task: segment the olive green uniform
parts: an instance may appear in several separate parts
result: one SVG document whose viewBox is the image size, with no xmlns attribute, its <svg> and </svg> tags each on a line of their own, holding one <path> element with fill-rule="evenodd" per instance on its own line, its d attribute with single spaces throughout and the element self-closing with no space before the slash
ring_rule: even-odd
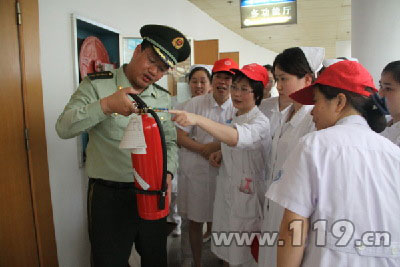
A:
<svg viewBox="0 0 400 267">
<path fill-rule="evenodd" d="M 87 148 L 86 171 L 90 178 L 88 192 L 88 214 L 89 234 L 92 251 L 92 266 L 99 267 L 126 267 L 133 243 L 141 256 L 141 265 L 148 267 L 161 267 L 167 265 L 166 241 L 167 237 L 166 218 L 152 221 L 145 221 L 138 216 L 136 198 L 132 183 L 134 179 L 130 150 L 118 148 L 131 116 L 139 116 L 134 114 L 127 117 L 118 114 L 104 115 L 100 105 L 100 99 L 109 96 L 121 88 L 132 86 L 125 75 L 123 67 L 109 72 L 96 73 L 84 78 L 57 121 L 56 128 L 57 132 L 61 138 L 71 138 L 86 131 L 90 134 Z M 158 114 L 164 130 L 167 150 L 167 168 L 169 173 L 175 173 L 177 166 L 177 154 L 176 131 L 169 112 L 159 112 Z M 149 85 L 139 96 L 149 107 L 160 108 L 170 108 L 171 104 L 169 93 L 157 85 Z"/>
<path fill-rule="evenodd" d="M 87 156 L 86 165 L 86 172 L 89 177 L 100 178 L 106 180 L 120 182 L 133 182 L 133 172 L 130 154 L 130 150 L 118 148 L 131 116 L 137 116 L 135 113 L 127 117 L 118 114 L 106 115 L 103 112 L 100 105 L 100 99 L 109 96 L 119 89 L 132 86 L 125 75 L 122 67 L 116 70 L 94 74 L 90 77 L 85 77 L 58 119 L 56 129 L 59 136 L 64 139 L 71 138 L 80 134 L 86 130 L 89 134 L 89 142 L 86 151 Z M 174 125 L 171 120 L 171 115 L 166 112 L 159 112 L 158 115 L 161 121 L 165 135 L 167 151 L 167 168 L 169 173 L 175 173 L 177 166 L 177 155 L 176 132 Z M 157 85 L 151 85 L 139 95 L 142 99 L 149 107 L 160 108 L 171 108 L 171 103 L 169 93 Z"/>
<path fill-rule="evenodd" d="M 133 243 L 140 255 L 142 267 L 167 267 L 167 255 L 166 246 L 167 236 L 166 217 L 158 220 L 144 220 L 139 217 L 135 192 L 133 186 L 133 171 L 129 150 L 120 149 L 119 146 L 131 116 L 138 116 L 134 114 L 127 117 L 117 114 L 105 115 L 101 108 L 100 100 L 113 94 L 120 88 L 132 87 L 124 72 L 124 68 L 107 72 L 90 74 L 83 80 L 58 119 L 56 126 L 57 133 L 62 138 L 72 138 L 86 131 L 90 134 L 87 149 L 86 172 L 89 177 L 88 198 L 88 219 L 92 266 L 99 267 L 127 267 Z M 166 70 L 185 60 L 189 57 L 191 50 L 189 42 L 181 32 L 166 25 L 146 24 L 139 29 L 143 42 L 137 47 L 128 68 L 155 74 L 158 79 Z M 177 166 L 177 155 L 176 132 L 169 113 L 161 112 L 159 114 L 165 136 L 167 155 L 167 171 L 171 174 L 176 172 Z M 154 84 L 147 87 L 139 96 L 149 107 L 162 110 L 171 106 L 171 102 L 168 92 Z M 151 55 L 157 56 L 159 60 L 154 59 Z"/>
</svg>

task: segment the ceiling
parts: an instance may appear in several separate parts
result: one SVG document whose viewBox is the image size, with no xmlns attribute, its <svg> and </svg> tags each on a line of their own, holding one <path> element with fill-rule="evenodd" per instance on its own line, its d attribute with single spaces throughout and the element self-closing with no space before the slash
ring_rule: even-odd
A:
<svg viewBox="0 0 400 267">
<path fill-rule="evenodd" d="M 217 21 L 234 32 L 240 35 L 244 38 L 256 44 L 278 53 L 286 48 L 298 46 L 320 46 L 326 48 L 326 57 L 331 58 L 336 57 L 336 41 L 349 41 L 351 38 L 351 0 L 297 0 L 297 24 L 268 26 L 245 28 L 241 28 L 240 15 L 240 0 L 188 0 L 191 2 Z"/>
</svg>

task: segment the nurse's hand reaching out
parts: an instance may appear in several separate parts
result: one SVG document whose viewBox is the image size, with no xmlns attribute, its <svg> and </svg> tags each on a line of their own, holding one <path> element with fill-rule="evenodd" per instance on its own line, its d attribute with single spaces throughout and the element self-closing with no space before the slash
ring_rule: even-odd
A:
<svg viewBox="0 0 400 267">
<path fill-rule="evenodd" d="M 199 117 L 201 116 L 195 114 L 184 111 L 178 110 L 170 110 L 169 113 L 175 115 L 172 119 L 172 121 L 174 121 L 181 126 L 185 127 L 188 126 L 196 125 Z"/>
<path fill-rule="evenodd" d="M 234 128 L 214 121 L 203 116 L 179 110 L 170 110 L 169 113 L 176 115 L 171 119 L 179 125 L 184 127 L 189 126 L 195 126 L 199 127 L 208 133 L 212 136 L 217 140 L 226 144 L 229 146 L 236 146 L 238 142 L 238 131 Z M 203 153 L 200 151 L 201 155 Z"/>
<path fill-rule="evenodd" d="M 219 151 L 217 151 L 213 153 L 209 156 L 209 162 L 212 166 L 216 167 L 220 167 L 222 160 L 222 153 L 220 149 Z"/>
</svg>

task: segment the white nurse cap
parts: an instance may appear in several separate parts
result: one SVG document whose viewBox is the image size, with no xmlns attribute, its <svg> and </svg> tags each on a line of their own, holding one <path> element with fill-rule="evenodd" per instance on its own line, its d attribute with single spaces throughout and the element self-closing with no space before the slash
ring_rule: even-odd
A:
<svg viewBox="0 0 400 267">
<path fill-rule="evenodd" d="M 324 59 L 325 55 L 325 48 L 319 47 L 299 47 L 303 52 L 312 71 L 316 74 L 323 67 L 322 63 Z"/>
<path fill-rule="evenodd" d="M 338 62 L 345 60 L 358 62 L 358 59 L 357 58 L 347 57 L 349 58 L 346 57 L 342 58 L 326 59 L 323 60 L 323 63 L 322 63 L 324 67 L 327 67 Z"/>
<path fill-rule="evenodd" d="M 206 69 L 211 76 L 212 74 L 212 67 L 214 66 L 210 65 L 196 64 L 193 65 L 192 64 L 187 74 L 188 76 L 195 68 L 199 68 L 200 67 Z"/>
</svg>

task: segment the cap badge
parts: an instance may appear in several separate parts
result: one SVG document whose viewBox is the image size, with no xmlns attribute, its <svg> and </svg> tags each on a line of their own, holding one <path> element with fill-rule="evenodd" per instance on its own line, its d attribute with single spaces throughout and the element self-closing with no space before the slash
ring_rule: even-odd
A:
<svg viewBox="0 0 400 267">
<path fill-rule="evenodd" d="M 184 39 L 181 37 L 177 37 L 172 40 L 172 44 L 175 49 L 179 49 L 182 48 L 182 47 L 184 43 Z"/>
<path fill-rule="evenodd" d="M 233 64 L 229 61 L 225 61 L 224 64 L 226 65 L 230 65 Z"/>
</svg>

